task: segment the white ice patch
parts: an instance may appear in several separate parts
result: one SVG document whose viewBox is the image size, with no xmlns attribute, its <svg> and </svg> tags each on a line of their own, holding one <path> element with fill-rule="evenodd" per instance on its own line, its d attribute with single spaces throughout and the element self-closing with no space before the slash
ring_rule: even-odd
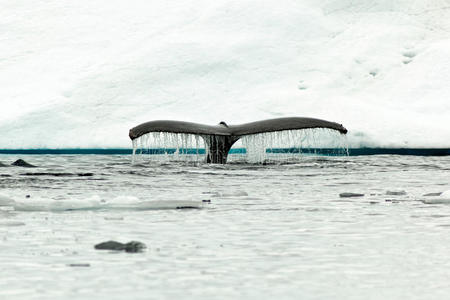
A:
<svg viewBox="0 0 450 300">
<path fill-rule="evenodd" d="M 25 224 L 25 223 L 18 221 L 0 221 L 0 227 L 11 227 L 24 226 Z"/>
<path fill-rule="evenodd" d="M 442 192 L 440 196 L 436 197 L 432 197 L 422 200 L 423 203 L 428 204 L 450 204 L 450 190 L 449 190 Z"/>
<path fill-rule="evenodd" d="M 106 200 L 97 195 L 96 195 L 86 199 L 77 199 L 57 200 L 49 198 L 39 197 L 23 198 L 14 200 L 14 199 L 7 197 L 0 198 L 1 203 L 5 207 L 11 207 L 12 210 L 26 212 L 54 212 L 77 211 L 112 210 L 148 210 L 171 209 L 194 208 L 203 208 L 203 203 L 199 200 L 143 200 L 137 197 L 131 196 L 121 196 Z"/>
<path fill-rule="evenodd" d="M 87 199 L 77 199 L 57 200 L 49 198 L 37 197 L 27 198 L 18 200 L 12 205 L 15 211 L 50 211 L 55 212 L 75 210 L 97 210 L 101 209 L 105 207 L 106 202 L 101 200 L 100 196 L 93 196 Z"/>
<path fill-rule="evenodd" d="M 236 190 L 238 191 L 217 192 L 214 193 L 210 196 L 213 197 L 244 197 L 248 196 L 248 193 L 244 191 Z"/>
<path fill-rule="evenodd" d="M 155 201 L 143 201 L 136 204 L 134 208 L 138 210 L 142 210 L 165 209 L 177 209 L 190 208 L 194 208 L 198 209 L 203 207 L 203 203 L 201 201 L 185 200 L 157 200 Z"/>
<path fill-rule="evenodd" d="M 39 9 L 30 9 L 28 1 L 0 1 L 0 34 L 0 145 L 4 148 L 94 148 L 129 147 L 128 129 L 148 120 L 180 120 L 211 124 L 224 120 L 231 125 L 277 117 L 308 116 L 342 123 L 349 131 L 349 141 L 352 147 L 450 147 L 450 33 L 450 12 L 448 0 L 379 0 L 283 1 L 249 1 L 203 0 L 169 1 L 163 0 L 126 2 L 97 1 L 39 1 Z"/>
</svg>

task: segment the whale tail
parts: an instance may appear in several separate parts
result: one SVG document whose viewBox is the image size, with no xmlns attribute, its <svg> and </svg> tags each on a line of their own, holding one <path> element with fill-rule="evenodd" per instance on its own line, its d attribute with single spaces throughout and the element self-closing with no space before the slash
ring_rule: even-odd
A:
<svg viewBox="0 0 450 300">
<path fill-rule="evenodd" d="M 325 128 L 338 131 L 342 134 L 347 134 L 347 129 L 340 124 L 320 119 L 299 117 L 289 117 L 285 118 L 270 119 L 237 125 L 228 125 L 222 121 L 218 125 L 214 126 L 188 122 L 169 120 L 160 120 L 145 122 L 129 130 L 129 139 L 134 140 L 145 134 L 152 132 L 158 132 L 181 133 L 192 134 L 201 136 L 205 142 L 207 147 L 206 162 L 213 163 L 226 164 L 228 153 L 232 146 L 237 141 L 243 136 L 261 133 L 288 130 L 292 130 L 318 128 Z"/>
</svg>

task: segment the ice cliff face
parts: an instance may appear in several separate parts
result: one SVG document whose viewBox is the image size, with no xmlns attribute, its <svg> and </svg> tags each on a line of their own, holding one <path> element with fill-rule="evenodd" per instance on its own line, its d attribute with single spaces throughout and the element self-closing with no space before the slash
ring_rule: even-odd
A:
<svg viewBox="0 0 450 300">
<path fill-rule="evenodd" d="M 154 119 L 174 119 L 215 124 L 222 120 L 230 124 L 283 116 L 310 116 L 343 123 L 349 130 L 350 146 L 411 147 L 450 147 L 450 0 L 397 1 L 341 0 L 317 1 L 139 1 L 76 1 L 68 2 L 44 0 L 31 4 L 27 1 L 0 2 L 0 148 L 129 147 L 128 129 L 142 122 Z"/>
</svg>

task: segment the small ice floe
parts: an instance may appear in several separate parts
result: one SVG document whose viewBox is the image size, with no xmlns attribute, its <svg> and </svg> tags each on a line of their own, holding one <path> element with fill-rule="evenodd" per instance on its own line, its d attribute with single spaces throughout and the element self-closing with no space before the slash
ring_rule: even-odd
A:
<svg viewBox="0 0 450 300">
<path fill-rule="evenodd" d="M 153 210 L 176 209 L 185 209 L 190 208 L 199 209 L 203 207 L 203 202 L 200 200 L 143 200 L 137 197 L 131 196 L 120 196 L 110 200 L 105 204 L 105 208 L 119 210 Z"/>
<path fill-rule="evenodd" d="M 25 225 L 25 223 L 18 221 L 0 221 L 0 227 L 12 227 L 21 226 Z"/>
<path fill-rule="evenodd" d="M 26 197 L 13 199 L 4 195 L 0 195 L 0 207 L 8 208 L 15 211 L 30 212 L 43 211 L 54 212 L 77 211 L 112 210 L 150 210 L 173 209 L 201 209 L 205 203 L 201 200 L 143 200 L 134 196 L 121 196 L 106 199 L 97 195 L 86 198 L 79 199 L 75 198 L 61 199 L 54 199 L 36 196 L 32 197 L 28 195 Z"/>
<path fill-rule="evenodd" d="M 217 192 L 211 195 L 211 197 L 241 197 L 248 196 L 248 193 L 244 191 L 231 191 L 227 192 Z"/>
<path fill-rule="evenodd" d="M 433 193 L 429 193 L 422 195 L 426 197 L 435 196 L 439 196 L 443 193 L 441 192 L 431 192 Z"/>
<path fill-rule="evenodd" d="M 362 197 L 365 195 L 361 193 L 343 192 L 345 193 L 341 193 L 340 192 L 339 197 L 344 198 L 361 197 Z"/>
<path fill-rule="evenodd" d="M 68 264 L 67 266 L 72 267 L 90 267 L 90 264 L 88 263 L 70 263 L 72 264 Z"/>
<path fill-rule="evenodd" d="M 142 201 L 135 204 L 133 208 L 141 210 L 151 210 L 155 209 L 156 210 L 161 209 L 159 210 L 166 209 L 199 209 L 203 207 L 202 201 L 184 200 L 153 200 L 151 201 Z"/>
<path fill-rule="evenodd" d="M 111 221 L 120 221 L 124 220 L 124 217 L 104 217 L 104 220 Z"/>
<path fill-rule="evenodd" d="M 89 198 L 85 199 L 79 199 L 57 200 L 49 198 L 37 197 L 33 197 L 33 198 L 29 195 L 27 195 L 23 198 L 19 198 L 13 199 L 4 195 L 0 195 L 0 207 L 9 207 L 15 211 L 27 211 L 31 212 L 40 211 L 52 211 L 56 212 L 60 211 L 83 210 L 89 210 L 100 209 L 106 204 L 97 196 L 93 196 Z"/>
<path fill-rule="evenodd" d="M 393 190 L 395 191 L 388 191 L 387 190 L 386 195 L 395 196 L 402 196 L 407 194 L 406 191 L 402 190 L 397 190 L 399 191 Z"/>
<path fill-rule="evenodd" d="M 114 241 L 106 241 L 108 242 L 103 242 L 95 245 L 94 248 L 98 250 L 106 250 L 123 251 L 133 253 L 141 252 L 146 248 L 145 244 L 138 241 L 131 241 L 127 243 L 122 243 Z"/>
<path fill-rule="evenodd" d="M 443 192 L 438 196 L 426 196 L 430 198 L 424 199 L 422 201 L 423 203 L 428 204 L 450 204 L 450 190 L 448 190 Z"/>
<path fill-rule="evenodd" d="M 61 212 L 65 211 L 86 210 L 98 210 L 104 208 L 107 204 L 98 196 L 93 196 L 86 199 L 77 199 L 57 200 L 49 198 L 42 198 L 38 197 L 28 198 L 22 200 L 16 200 L 13 206 L 15 211 L 42 211 Z"/>
</svg>

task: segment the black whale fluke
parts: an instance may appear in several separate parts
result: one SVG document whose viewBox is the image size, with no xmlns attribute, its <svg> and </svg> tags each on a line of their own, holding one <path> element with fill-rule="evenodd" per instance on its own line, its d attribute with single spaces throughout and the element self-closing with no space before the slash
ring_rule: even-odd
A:
<svg viewBox="0 0 450 300">
<path fill-rule="evenodd" d="M 325 128 L 339 131 L 342 134 L 347 134 L 347 129 L 340 124 L 320 119 L 301 117 L 286 117 L 259 121 L 237 125 L 228 125 L 222 121 L 218 125 L 214 126 L 182 121 L 166 120 L 157 120 L 143 123 L 129 130 L 129 137 L 133 140 L 147 133 L 154 132 L 184 133 L 198 135 L 202 136 L 208 148 L 206 160 L 209 163 L 217 163 L 226 164 L 228 152 L 234 143 L 242 137 L 246 135 L 287 130 L 309 129 L 316 128 Z"/>
</svg>

